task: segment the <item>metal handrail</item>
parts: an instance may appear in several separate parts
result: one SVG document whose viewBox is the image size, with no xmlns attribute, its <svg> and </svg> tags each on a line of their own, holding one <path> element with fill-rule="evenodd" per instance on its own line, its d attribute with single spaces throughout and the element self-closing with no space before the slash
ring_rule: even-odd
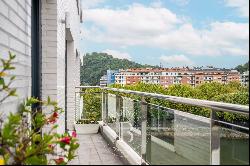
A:
<svg viewBox="0 0 250 166">
<path fill-rule="evenodd" d="M 213 109 L 213 111 L 222 111 L 227 112 L 245 114 L 243 115 L 249 116 L 249 106 L 234 104 L 219 102 L 205 100 L 195 99 L 180 97 L 165 95 L 160 94 L 143 92 L 137 91 L 127 90 L 123 89 L 111 88 L 96 86 L 78 86 L 77 89 L 82 89 L 99 88 L 104 90 L 116 92 L 141 96 L 155 98 L 170 101 L 176 103 L 185 104 L 195 106 L 205 107 L 208 108 Z"/>
<path fill-rule="evenodd" d="M 207 123 L 210 127 L 210 164 L 215 165 L 219 165 L 221 162 L 220 153 L 221 149 L 220 137 L 221 131 L 218 123 L 225 125 L 229 125 L 236 130 L 236 128 L 245 132 L 249 131 L 249 127 L 241 126 L 221 121 L 217 119 L 216 111 L 221 111 L 235 113 L 239 113 L 244 115 L 249 116 L 249 106 L 245 106 L 241 105 L 226 103 L 211 101 L 172 96 L 160 94 L 136 91 L 121 89 L 104 87 L 96 86 L 80 86 L 76 88 L 76 93 L 86 93 L 82 90 L 88 89 L 97 88 L 101 89 L 102 97 L 102 117 L 104 122 L 109 126 L 107 122 L 109 110 L 108 101 L 109 95 L 108 97 L 109 91 L 118 93 L 134 95 L 141 96 L 141 100 L 133 100 L 140 103 L 141 107 L 140 108 L 141 119 L 140 120 L 141 128 L 140 126 L 141 140 L 141 146 L 140 155 L 142 160 L 150 163 L 150 154 L 148 157 L 147 152 L 151 153 L 151 141 L 152 137 L 151 133 L 148 129 L 148 118 L 150 114 L 148 114 L 148 105 L 152 105 L 158 107 L 158 118 L 159 116 L 159 109 L 165 109 L 161 111 L 174 111 L 174 114 L 177 114 L 183 111 L 176 110 L 167 108 L 154 104 L 145 102 L 146 97 L 160 99 L 176 103 L 185 104 L 193 106 L 197 106 L 211 109 L 210 118 L 205 118 L 208 120 Z M 115 108 L 116 118 L 116 130 L 119 139 L 123 140 L 123 137 L 120 118 L 122 110 L 124 109 L 121 103 L 122 99 L 122 94 L 117 94 L 115 99 L 116 104 Z M 193 115 L 190 114 L 186 114 L 185 117 L 189 117 Z"/>
</svg>

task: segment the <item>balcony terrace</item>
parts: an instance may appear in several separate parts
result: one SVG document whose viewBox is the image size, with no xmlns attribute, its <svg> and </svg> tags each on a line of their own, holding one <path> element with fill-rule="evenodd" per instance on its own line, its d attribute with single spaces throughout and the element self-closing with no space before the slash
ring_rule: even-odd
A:
<svg viewBox="0 0 250 166">
<path fill-rule="evenodd" d="M 99 132 L 95 134 L 90 133 L 79 135 L 80 147 L 78 153 L 78 158 L 71 164 L 85 164 L 89 165 L 102 164 L 112 164 L 116 165 L 129 164 L 144 165 L 142 164 L 157 165 L 222 165 L 226 164 L 249 165 L 249 123 L 233 123 L 224 121 L 218 117 L 219 113 L 231 113 L 249 117 L 249 106 L 231 104 L 178 97 L 112 88 L 88 87 L 76 87 L 75 99 L 77 108 L 75 111 L 75 122 L 85 118 L 88 111 L 87 108 L 100 110 L 101 118 L 99 122 Z M 194 109 L 200 109 L 209 112 L 210 117 L 196 115 L 179 110 L 165 107 L 159 103 L 166 102 L 184 105 Z M 95 100 L 99 103 L 94 107 L 85 107 L 89 104 L 85 95 L 92 96 L 89 100 Z M 151 99 L 157 100 L 158 104 L 154 102 Z"/>
</svg>

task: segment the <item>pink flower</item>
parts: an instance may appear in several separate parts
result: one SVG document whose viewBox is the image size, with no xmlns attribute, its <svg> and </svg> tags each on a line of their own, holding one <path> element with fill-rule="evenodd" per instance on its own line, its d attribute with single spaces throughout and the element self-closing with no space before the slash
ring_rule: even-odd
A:
<svg viewBox="0 0 250 166">
<path fill-rule="evenodd" d="M 54 146 L 50 144 L 49 146 L 48 144 L 49 149 L 53 150 L 54 148 Z"/>
<path fill-rule="evenodd" d="M 60 140 L 60 141 L 66 144 L 70 144 L 71 138 L 67 136 L 63 138 Z"/>
<path fill-rule="evenodd" d="M 60 157 L 61 158 L 55 159 L 53 160 L 57 163 L 55 164 L 59 164 L 58 165 L 63 163 L 64 162 L 64 158 Z"/>
<path fill-rule="evenodd" d="M 76 138 L 77 136 L 77 135 L 76 131 L 73 131 L 72 133 L 72 137 Z"/>
<path fill-rule="evenodd" d="M 48 120 L 48 124 L 49 123 L 53 124 L 56 123 L 58 116 L 59 116 L 57 112 L 54 112 L 53 115 L 50 116 Z"/>
<path fill-rule="evenodd" d="M 52 118 L 49 118 L 48 120 L 48 124 L 49 123 L 53 124 L 56 123 L 56 119 Z"/>
<path fill-rule="evenodd" d="M 58 113 L 56 112 L 53 113 L 53 118 L 58 118 Z"/>
</svg>

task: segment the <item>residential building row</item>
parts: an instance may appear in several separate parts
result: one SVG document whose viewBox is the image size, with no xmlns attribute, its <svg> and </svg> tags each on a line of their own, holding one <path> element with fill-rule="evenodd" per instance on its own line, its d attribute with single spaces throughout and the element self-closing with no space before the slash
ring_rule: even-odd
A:
<svg viewBox="0 0 250 166">
<path fill-rule="evenodd" d="M 108 74 L 104 77 L 102 77 L 102 83 L 104 82 L 108 85 L 112 84 L 127 85 L 131 85 L 139 83 L 139 82 L 153 84 L 159 84 L 165 87 L 169 87 L 171 85 L 177 84 L 181 84 L 190 85 L 194 87 L 206 82 L 218 82 L 224 84 L 226 84 L 233 81 L 240 82 L 244 85 L 246 85 L 248 81 L 247 72 L 243 77 L 238 71 L 234 70 L 226 69 L 213 68 L 208 68 L 201 69 L 179 68 L 155 68 L 157 69 L 149 68 L 131 69 L 114 71 L 110 70 L 107 71 Z"/>
</svg>

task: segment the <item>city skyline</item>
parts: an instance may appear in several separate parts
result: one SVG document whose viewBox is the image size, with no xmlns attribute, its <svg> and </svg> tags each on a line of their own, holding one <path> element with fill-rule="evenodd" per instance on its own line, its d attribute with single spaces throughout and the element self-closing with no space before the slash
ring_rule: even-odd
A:
<svg viewBox="0 0 250 166">
<path fill-rule="evenodd" d="M 80 44 L 82 53 L 99 52 L 104 52 L 112 55 L 117 58 L 125 58 L 142 64 L 159 65 L 162 63 L 163 67 L 202 66 L 211 66 L 225 68 L 233 68 L 248 61 L 249 43 L 249 1 L 243 0 L 212 0 L 208 1 L 188 0 L 153 0 L 137 0 L 133 1 L 109 0 L 83 0 L 84 14 L 84 22 L 82 26 L 82 40 Z"/>
</svg>

